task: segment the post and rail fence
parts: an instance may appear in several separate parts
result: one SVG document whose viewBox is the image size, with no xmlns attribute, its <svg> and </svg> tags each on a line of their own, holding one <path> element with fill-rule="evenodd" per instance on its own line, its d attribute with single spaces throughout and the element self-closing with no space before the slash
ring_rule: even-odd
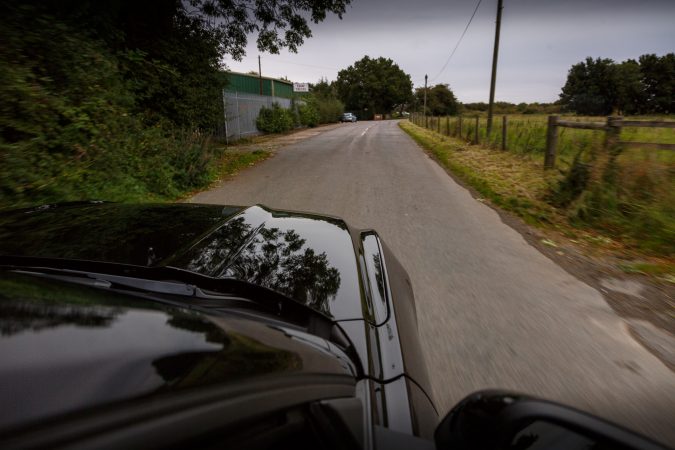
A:
<svg viewBox="0 0 675 450">
<path fill-rule="evenodd" d="M 617 146 L 636 147 L 660 150 L 675 150 L 675 144 L 627 141 L 620 140 L 621 129 L 625 127 L 675 128 L 675 121 L 633 120 L 626 120 L 622 117 L 616 116 L 607 117 L 606 122 L 583 122 L 568 120 L 562 120 L 556 115 L 549 115 L 546 136 L 546 145 L 544 153 L 544 170 L 555 168 L 557 153 L 559 128 L 570 128 L 599 131 L 605 131 L 605 144 L 607 148 Z M 441 117 L 425 116 L 417 113 L 410 116 L 411 123 L 433 130 L 441 134 L 459 138 L 476 145 L 480 144 L 479 131 L 479 116 L 475 116 L 475 124 L 472 130 L 468 128 L 465 135 L 463 131 L 463 116 L 457 116 L 457 125 L 452 133 L 449 115 L 446 119 L 445 133 L 442 133 L 441 124 Z M 508 123 L 506 114 L 502 119 L 501 151 L 507 150 L 507 129 Z"/>
<path fill-rule="evenodd" d="M 480 144 L 480 118 L 478 115 L 469 117 L 474 119 L 474 127 L 463 125 L 463 118 L 467 118 L 467 116 L 457 116 L 457 125 L 453 133 L 451 130 L 450 116 L 446 116 L 446 122 L 443 128 L 440 116 L 430 116 L 419 113 L 414 113 L 408 118 L 411 122 L 417 125 L 431 130 L 444 135 L 465 139 L 475 145 Z M 502 126 L 502 139 L 501 146 L 502 150 L 506 150 L 507 128 L 507 118 L 503 115 Z"/>
<path fill-rule="evenodd" d="M 606 122 L 580 122 L 565 120 L 560 120 L 558 116 L 552 115 L 548 119 L 547 141 L 546 145 L 544 169 L 551 169 L 555 167 L 555 162 L 557 150 L 557 144 L 558 128 L 561 127 L 601 131 L 605 131 L 605 146 L 609 148 L 614 146 L 633 147 L 638 147 L 652 149 L 675 150 L 675 144 L 624 141 L 620 140 L 620 134 L 623 127 L 673 128 L 675 128 L 675 121 L 626 120 L 622 117 L 618 116 L 611 116 L 607 117 Z"/>
</svg>

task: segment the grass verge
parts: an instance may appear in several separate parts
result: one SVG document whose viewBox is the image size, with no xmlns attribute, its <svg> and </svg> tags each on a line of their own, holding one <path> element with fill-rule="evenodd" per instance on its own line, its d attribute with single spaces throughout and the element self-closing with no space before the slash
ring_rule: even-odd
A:
<svg viewBox="0 0 675 450">
<path fill-rule="evenodd" d="M 445 136 L 406 121 L 400 121 L 399 126 L 443 166 L 495 206 L 519 216 L 527 223 L 546 231 L 552 231 L 564 238 L 594 255 L 612 255 L 624 261 L 616 267 L 628 273 L 642 273 L 669 282 L 675 282 L 675 263 L 669 258 L 640 249 L 616 235 L 608 236 L 603 233 L 607 229 L 571 222 L 565 209 L 556 208 L 547 202 L 552 187 L 557 182 L 556 175 L 542 171 L 542 163 L 524 155 L 469 144 L 461 140 Z M 543 239 L 544 245 L 555 240 Z"/>
<path fill-rule="evenodd" d="M 241 170 L 260 162 L 270 157 L 272 153 L 264 150 L 245 151 L 227 150 L 218 164 L 217 174 L 219 178 L 235 175 L 237 173 Z"/>
<path fill-rule="evenodd" d="M 434 156 L 438 162 L 473 188 L 482 196 L 501 208 L 516 214 L 532 225 L 550 224 L 559 222 L 561 218 L 554 208 L 546 203 L 543 199 L 547 191 L 548 183 L 543 171 L 531 160 L 512 154 L 470 145 L 460 140 L 443 136 L 405 121 L 400 121 L 400 127 L 407 133 L 422 147 Z"/>
</svg>

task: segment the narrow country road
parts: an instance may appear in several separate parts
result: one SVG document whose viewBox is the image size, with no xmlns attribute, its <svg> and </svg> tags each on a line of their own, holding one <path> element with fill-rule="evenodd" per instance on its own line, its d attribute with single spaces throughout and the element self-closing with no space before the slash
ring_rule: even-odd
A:
<svg viewBox="0 0 675 450">
<path fill-rule="evenodd" d="M 474 390 L 491 387 L 508 388 L 554 399 L 606 417 L 672 445 L 675 441 L 675 374 L 631 337 L 623 320 L 610 309 L 599 292 L 578 280 L 529 245 L 518 232 L 502 222 L 496 211 L 477 201 L 441 169 L 392 121 L 345 124 L 279 150 L 276 156 L 209 191 L 195 195 L 192 202 L 243 205 L 259 203 L 274 208 L 309 211 L 340 216 L 356 227 L 374 227 L 397 255 L 410 274 L 416 296 L 421 337 L 437 403 L 442 414 L 465 395 Z"/>
</svg>

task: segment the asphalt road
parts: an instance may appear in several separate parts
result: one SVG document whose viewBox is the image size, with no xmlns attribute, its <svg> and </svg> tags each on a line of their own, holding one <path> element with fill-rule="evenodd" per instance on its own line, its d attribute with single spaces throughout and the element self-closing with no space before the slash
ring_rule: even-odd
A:
<svg viewBox="0 0 675 450">
<path fill-rule="evenodd" d="M 275 208 L 309 211 L 341 216 L 354 226 L 375 228 L 401 260 L 411 277 L 416 297 L 421 337 L 437 403 L 443 413 L 472 390 L 497 387 L 512 389 L 551 398 L 609 418 L 669 444 L 675 444 L 675 374 L 631 337 L 625 322 L 612 311 L 599 292 L 570 275 L 526 242 L 518 232 L 502 222 L 497 212 L 473 198 L 432 160 L 392 121 L 345 124 L 281 149 L 274 157 L 211 190 L 194 196 L 193 202 L 245 205 L 259 203 Z"/>
</svg>

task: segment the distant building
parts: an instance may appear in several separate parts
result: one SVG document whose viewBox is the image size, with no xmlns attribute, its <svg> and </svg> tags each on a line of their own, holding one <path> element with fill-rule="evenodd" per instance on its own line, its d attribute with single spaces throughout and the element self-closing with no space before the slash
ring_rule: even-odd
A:
<svg viewBox="0 0 675 450">
<path fill-rule="evenodd" d="M 260 94 L 260 78 L 258 75 L 228 71 L 226 74 L 228 79 L 228 83 L 225 89 L 226 91 L 253 94 Z M 294 95 L 293 90 L 293 83 L 289 81 L 262 76 L 262 95 L 291 99 Z"/>
</svg>

